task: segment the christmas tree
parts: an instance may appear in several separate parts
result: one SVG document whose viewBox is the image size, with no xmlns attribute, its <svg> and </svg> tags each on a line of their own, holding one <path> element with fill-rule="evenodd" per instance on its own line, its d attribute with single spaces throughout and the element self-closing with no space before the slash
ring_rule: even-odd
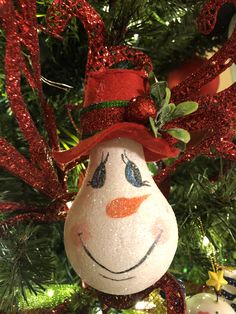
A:
<svg viewBox="0 0 236 314">
<path fill-rule="evenodd" d="M 146 107 L 153 105 L 154 114 L 148 117 L 149 129 L 155 141 L 171 151 L 154 162 L 148 162 L 149 170 L 174 211 L 178 226 L 179 237 L 177 250 L 168 271 L 177 278 L 183 292 L 188 296 L 205 291 L 213 291 L 206 284 L 209 270 L 218 275 L 224 270 L 230 270 L 236 267 L 235 233 L 236 229 L 236 173 L 235 162 L 236 150 L 234 145 L 236 96 L 235 78 L 236 48 L 235 41 L 229 42 L 228 37 L 233 33 L 236 8 L 235 1 L 202 1 L 92 0 L 88 1 L 91 7 L 84 9 L 85 1 L 59 0 L 0 0 L 0 167 L 0 313 L 141 313 L 176 314 L 167 306 L 165 289 L 161 286 L 145 295 L 137 294 L 130 309 L 119 309 L 120 301 L 109 304 L 108 299 L 82 281 L 73 269 L 66 255 L 63 237 L 64 223 L 70 206 L 83 183 L 89 160 L 88 156 L 66 163 L 58 162 L 57 151 L 62 150 L 68 151 L 85 141 L 85 136 L 81 134 L 81 127 L 85 128 L 83 102 L 89 67 L 95 71 L 101 62 L 109 63 L 106 53 L 120 56 L 124 45 L 128 47 L 118 61 L 109 69 L 130 70 L 134 68 L 133 60 L 138 55 L 146 66 L 152 60 L 153 70 L 149 71 L 152 99 L 142 105 L 135 122 L 143 124 Z M 137 187 L 150 185 L 141 176 L 126 150 L 120 153 L 120 160 L 124 166 L 127 181 Z M 105 178 L 98 178 L 98 173 L 87 183 L 95 189 L 103 186 Z M 104 173 L 105 165 L 109 163 L 109 154 L 101 153 L 99 174 Z M 94 127 L 92 119 L 86 126 L 87 133 L 92 137 Z M 231 65 L 228 86 L 224 74 L 218 76 Z M 108 50 L 102 50 L 98 43 L 105 37 Z M 93 10 L 98 13 L 105 25 L 106 37 L 100 22 Z M 100 53 L 95 64 L 86 61 Z M 211 276 L 208 282 L 219 293 Z M 166 109 L 172 110 L 172 118 L 167 118 Z M 106 212 L 112 217 L 116 214 L 108 207 Z M 134 115 L 132 110 L 127 115 L 131 123 Z M 179 105 L 183 104 L 181 114 L 176 111 Z M 218 53 L 214 59 L 206 60 Z M 111 106 L 104 102 L 102 107 Z"/>
</svg>

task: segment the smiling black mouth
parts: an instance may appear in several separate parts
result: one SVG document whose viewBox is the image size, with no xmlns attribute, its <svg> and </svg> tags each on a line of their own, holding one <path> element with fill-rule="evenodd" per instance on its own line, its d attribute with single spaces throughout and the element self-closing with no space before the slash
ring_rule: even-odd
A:
<svg viewBox="0 0 236 314">
<path fill-rule="evenodd" d="M 145 262 L 148 257 L 152 252 L 158 242 L 159 241 L 162 234 L 163 230 L 161 230 L 158 235 L 157 237 L 148 250 L 145 255 L 141 258 L 139 262 L 133 266 L 125 270 L 121 271 L 113 271 L 109 269 L 96 260 L 88 249 L 83 242 L 82 237 L 82 233 L 79 233 L 78 235 L 79 237 L 84 250 L 88 257 L 89 257 L 98 265 L 105 270 L 113 274 L 123 274 L 131 271 L 138 267 Z M 111 278 L 107 277 L 107 279 L 109 279 L 114 280 Z M 104 275 L 100 274 L 102 276 L 105 278 L 106 278 Z M 127 278 L 127 280 L 130 279 L 133 277 L 129 277 L 131 278 Z M 126 280 L 126 279 L 121 279 L 121 281 L 124 280 Z"/>
<path fill-rule="evenodd" d="M 125 281 L 135 278 L 135 276 L 130 277 L 121 279 L 117 279 L 108 277 L 100 273 L 99 274 L 100 276 L 106 279 L 113 281 Z"/>
</svg>

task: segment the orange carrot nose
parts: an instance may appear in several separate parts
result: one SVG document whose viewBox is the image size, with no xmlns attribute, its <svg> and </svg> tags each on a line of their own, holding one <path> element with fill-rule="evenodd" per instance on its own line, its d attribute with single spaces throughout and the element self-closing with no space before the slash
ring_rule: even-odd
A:
<svg viewBox="0 0 236 314">
<path fill-rule="evenodd" d="M 130 198 L 118 198 L 111 201 L 106 207 L 106 212 L 109 217 L 114 218 L 123 218 L 127 216 L 131 215 L 137 212 L 142 202 L 148 198 L 149 194 L 141 196 Z"/>
</svg>

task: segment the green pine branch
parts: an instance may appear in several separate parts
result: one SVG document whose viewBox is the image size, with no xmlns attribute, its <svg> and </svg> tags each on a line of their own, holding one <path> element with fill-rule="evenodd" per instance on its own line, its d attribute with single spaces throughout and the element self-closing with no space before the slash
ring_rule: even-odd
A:
<svg viewBox="0 0 236 314">
<path fill-rule="evenodd" d="M 47 226 L 34 225 L 33 223 L 27 224 L 18 223 L 15 227 L 4 227 L 1 229 L 0 250 L 0 267 L 1 271 L 0 276 L 0 308 L 8 313 L 18 310 L 18 301 L 21 296 L 26 299 L 26 289 L 30 292 L 35 294 L 40 290 L 44 289 L 44 285 L 53 281 L 54 263 L 55 260 L 52 251 L 52 229 Z"/>
<path fill-rule="evenodd" d="M 173 263 L 172 268 L 179 271 L 181 277 L 196 283 L 204 284 L 207 277 L 207 271 L 211 269 L 210 256 L 214 254 L 219 264 L 235 266 L 236 258 L 236 252 L 235 248 L 236 240 L 236 217 L 235 213 L 236 203 L 236 167 L 228 162 L 224 162 L 219 159 L 214 160 L 202 157 L 199 157 L 191 163 L 182 166 L 172 177 L 172 186 L 170 200 L 176 215 L 179 227 L 179 233 L 180 237 L 178 250 Z M 203 243 L 203 236 L 199 224 L 199 219 L 201 219 L 207 241 Z M 222 162 L 224 166 L 222 171 Z"/>
</svg>

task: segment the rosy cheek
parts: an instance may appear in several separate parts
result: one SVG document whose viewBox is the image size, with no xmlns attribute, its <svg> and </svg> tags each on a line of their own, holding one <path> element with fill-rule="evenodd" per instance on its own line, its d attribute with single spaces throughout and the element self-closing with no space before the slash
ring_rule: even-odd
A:
<svg viewBox="0 0 236 314">
<path fill-rule="evenodd" d="M 158 239 L 158 243 L 160 244 L 163 244 L 168 241 L 169 237 L 169 232 L 166 221 L 165 221 L 161 219 L 157 219 L 154 223 L 151 228 L 151 232 L 155 239 L 159 238 Z"/>
<path fill-rule="evenodd" d="M 87 221 L 82 221 L 79 223 L 77 223 L 72 226 L 71 230 L 71 234 L 73 241 L 73 243 L 77 248 L 82 246 L 82 245 L 81 238 L 84 244 L 85 243 L 90 239 L 91 233 L 90 235 L 88 224 L 85 222 Z"/>
</svg>

